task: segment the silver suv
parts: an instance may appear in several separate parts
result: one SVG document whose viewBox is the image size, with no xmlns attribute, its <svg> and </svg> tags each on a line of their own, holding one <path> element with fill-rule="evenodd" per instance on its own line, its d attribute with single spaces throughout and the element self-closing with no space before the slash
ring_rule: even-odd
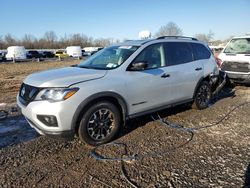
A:
<svg viewBox="0 0 250 188">
<path fill-rule="evenodd" d="M 19 95 L 17 97 L 17 102 L 23 114 L 31 126 L 37 130 L 40 134 L 53 136 L 70 137 L 79 136 L 84 141 L 91 145 L 97 145 L 112 141 L 128 119 L 147 114 L 176 105 L 193 102 L 195 107 L 202 110 L 208 106 L 211 96 L 211 91 L 213 87 L 212 77 L 217 76 L 219 73 L 216 62 L 208 47 L 204 44 L 193 38 L 181 37 L 158 37 L 160 38 L 149 40 L 129 41 L 107 47 L 98 52 L 86 60 L 75 66 L 45 71 L 32 74 L 25 79 L 20 89 Z"/>
</svg>

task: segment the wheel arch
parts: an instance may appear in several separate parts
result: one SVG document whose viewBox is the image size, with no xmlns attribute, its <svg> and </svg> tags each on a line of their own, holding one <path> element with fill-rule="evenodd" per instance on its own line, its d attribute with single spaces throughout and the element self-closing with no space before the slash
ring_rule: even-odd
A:
<svg viewBox="0 0 250 188">
<path fill-rule="evenodd" d="M 202 81 L 208 81 L 209 83 L 210 79 L 210 75 L 205 76 L 207 77 L 201 77 L 197 83 L 193 94 L 193 98 L 194 100 L 197 90 L 199 87 Z"/>
<path fill-rule="evenodd" d="M 76 133 L 74 134 L 78 134 L 78 131 L 80 123 L 81 117 L 88 108 L 93 104 L 97 102 L 103 101 L 107 101 L 111 102 L 117 106 L 121 114 L 123 123 L 123 125 L 126 119 L 128 110 L 127 109 L 127 104 L 124 98 L 120 95 L 114 92 L 100 92 L 102 93 L 97 93 L 87 98 L 79 104 L 74 114 L 71 125 L 71 129 Z"/>
</svg>

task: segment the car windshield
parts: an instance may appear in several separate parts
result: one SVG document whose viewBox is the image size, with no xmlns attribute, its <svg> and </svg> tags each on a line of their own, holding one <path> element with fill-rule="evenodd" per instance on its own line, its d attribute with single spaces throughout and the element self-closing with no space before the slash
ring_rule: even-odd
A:
<svg viewBox="0 0 250 188">
<path fill-rule="evenodd" d="M 235 53 L 246 54 L 250 54 L 250 38 L 241 38 L 237 39 L 232 39 L 224 51 L 224 53 Z"/>
<path fill-rule="evenodd" d="M 116 68 L 126 61 L 138 48 L 138 46 L 112 46 L 103 49 L 96 53 L 86 60 L 85 61 L 81 61 L 78 67 L 86 68 L 101 69 L 105 70 L 112 69 Z"/>
</svg>

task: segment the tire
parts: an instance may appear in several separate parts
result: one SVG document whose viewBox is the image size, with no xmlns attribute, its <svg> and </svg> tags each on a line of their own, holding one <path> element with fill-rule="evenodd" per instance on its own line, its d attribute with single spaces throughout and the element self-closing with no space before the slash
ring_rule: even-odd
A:
<svg viewBox="0 0 250 188">
<path fill-rule="evenodd" d="M 90 145 L 96 146 L 99 145 L 112 141 L 117 135 L 120 129 L 121 125 L 121 115 L 119 110 L 113 103 L 106 101 L 102 101 L 104 102 L 99 102 L 90 107 L 83 115 L 80 124 L 78 132 L 80 139 Z"/>
<path fill-rule="evenodd" d="M 198 87 L 195 94 L 194 98 L 194 102 L 192 106 L 193 108 L 201 110 L 207 108 L 209 105 L 211 99 L 212 91 L 211 93 L 211 88 L 210 84 L 206 81 L 202 81 Z"/>
</svg>

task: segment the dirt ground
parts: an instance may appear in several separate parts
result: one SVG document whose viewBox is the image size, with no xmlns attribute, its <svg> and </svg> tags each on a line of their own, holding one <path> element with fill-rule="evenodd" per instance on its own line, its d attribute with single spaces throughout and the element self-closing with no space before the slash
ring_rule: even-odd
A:
<svg viewBox="0 0 250 188">
<path fill-rule="evenodd" d="M 25 62 L 19 63 L 0 63 L 0 86 L 1 90 L 0 99 L 0 103 L 10 103 L 15 102 L 17 93 L 18 93 L 20 87 L 23 79 L 28 75 L 34 72 L 35 72 L 48 69 L 55 67 L 61 67 L 68 66 L 79 63 L 79 60 L 74 60 L 72 61 L 63 61 L 43 62 L 29 62 L 23 63 Z"/>
<path fill-rule="evenodd" d="M 140 187 L 250 187 L 250 113 L 250 87 L 242 86 L 236 86 L 233 90 L 226 88 L 208 109 L 198 111 L 186 106 L 165 110 L 157 113 L 162 117 L 172 123 L 170 128 L 157 121 L 153 121 L 150 115 L 129 121 L 116 142 L 126 144 L 127 154 L 122 157 L 136 156 L 136 160 L 129 162 L 125 162 L 121 172 L 121 161 L 97 161 L 89 154 L 93 148 L 81 142 L 77 139 L 70 141 L 55 140 L 42 136 L 34 136 L 28 140 L 20 140 L 16 142 L 0 145 L 0 187 L 134 187 L 125 180 L 126 176 L 132 183 Z M 2 89 L 0 99 L 0 103 L 6 103 L 11 106 L 15 104 L 15 98 L 22 80 L 29 73 L 43 69 L 74 64 L 77 62 L 49 62 L 43 63 L 0 64 L 0 85 Z M 26 131 L 12 133 L 14 138 L 31 131 L 27 123 L 19 113 L 15 112 L 5 120 L 0 121 L 0 128 L 7 125 L 16 126 L 22 124 Z M 109 145 L 97 149 L 100 155 L 111 157 L 120 157 L 123 151 L 121 146 Z M 193 130 L 193 135 L 186 130 L 173 128 L 174 123 L 190 128 L 200 128 Z M 0 139 L 9 136 L 0 132 Z"/>
</svg>

